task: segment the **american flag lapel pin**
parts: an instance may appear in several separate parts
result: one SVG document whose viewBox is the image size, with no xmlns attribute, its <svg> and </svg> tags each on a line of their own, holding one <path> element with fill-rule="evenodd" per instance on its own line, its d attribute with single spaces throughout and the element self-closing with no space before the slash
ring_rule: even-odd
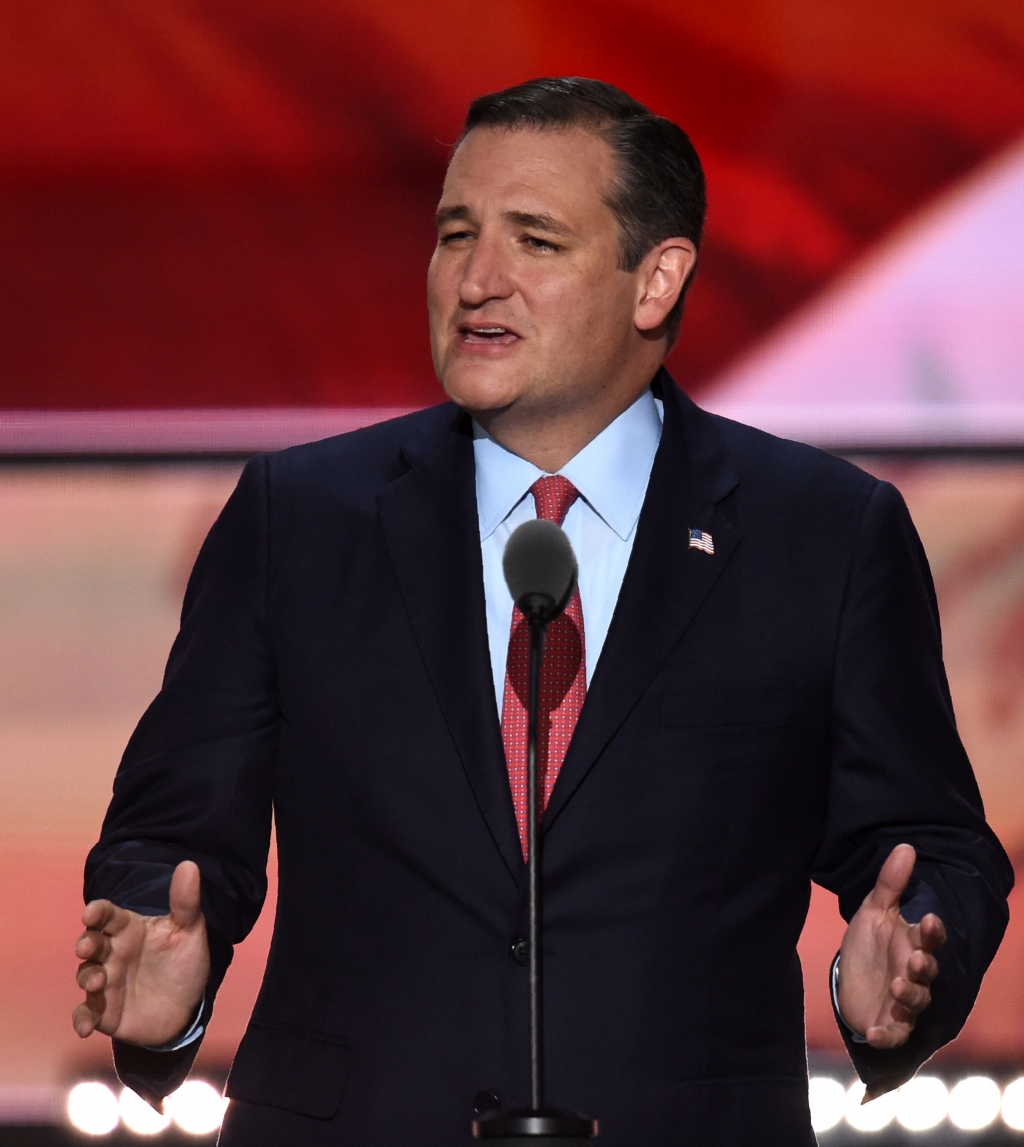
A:
<svg viewBox="0 0 1024 1147">
<path fill-rule="evenodd" d="M 707 532 L 697 528 L 691 528 L 689 531 L 689 549 L 696 549 L 713 556 L 714 554 L 714 547 L 712 535 Z"/>
</svg>

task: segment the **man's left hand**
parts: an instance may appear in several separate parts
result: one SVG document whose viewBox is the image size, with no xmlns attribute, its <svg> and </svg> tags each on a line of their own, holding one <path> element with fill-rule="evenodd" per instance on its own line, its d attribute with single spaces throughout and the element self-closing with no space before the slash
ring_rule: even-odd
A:
<svg viewBox="0 0 1024 1147">
<path fill-rule="evenodd" d="M 900 916 L 899 902 L 913 872 L 917 854 L 910 844 L 897 845 L 883 864 L 876 883 L 852 919 L 844 937 L 840 955 L 838 1001 L 841 1014 L 851 1029 L 864 1036 L 871 1046 L 880 1049 L 895 1048 L 907 1042 L 918 1017 L 931 1001 L 930 986 L 939 972 L 934 952 L 946 939 L 945 925 L 935 914 L 925 915 L 918 924 L 910 924 Z"/>
</svg>

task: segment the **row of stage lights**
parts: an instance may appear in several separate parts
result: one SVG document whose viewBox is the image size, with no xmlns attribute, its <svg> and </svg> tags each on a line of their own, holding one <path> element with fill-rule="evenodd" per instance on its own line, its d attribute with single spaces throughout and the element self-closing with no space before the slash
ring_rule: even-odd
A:
<svg viewBox="0 0 1024 1147">
<path fill-rule="evenodd" d="M 908 1131 L 929 1131 L 945 1121 L 962 1131 L 980 1131 L 990 1126 L 1000 1117 L 1007 1128 L 1024 1132 L 1024 1076 L 1001 1088 L 991 1077 L 978 1075 L 962 1079 L 950 1088 L 939 1077 L 922 1075 L 869 1103 L 863 1105 L 864 1084 L 858 1081 L 847 1087 L 834 1078 L 814 1075 L 808 1083 L 812 1124 L 816 1133 L 826 1132 L 842 1124 L 862 1132 L 877 1132 L 895 1122 Z"/>
<path fill-rule="evenodd" d="M 165 1113 L 161 1114 L 130 1089 L 124 1087 L 118 1096 L 105 1082 L 80 1082 L 69 1091 L 67 1102 L 67 1114 L 72 1125 L 83 1134 L 95 1136 L 109 1135 L 121 1125 L 141 1136 L 158 1135 L 173 1125 L 182 1131 L 196 1136 L 213 1134 L 219 1127 L 228 1101 L 210 1083 L 200 1080 L 189 1080 L 164 1100 Z"/>
<path fill-rule="evenodd" d="M 1024 1132 L 1024 1076 L 1001 1088 L 988 1076 L 969 1076 L 949 1088 L 939 1077 L 923 1075 L 869 1103 L 863 1105 L 864 1084 L 857 1082 L 847 1087 L 832 1077 L 813 1076 L 808 1086 L 812 1124 L 816 1133 L 826 1132 L 843 1123 L 862 1133 L 880 1131 L 895 1121 L 908 1131 L 928 1131 L 946 1120 L 961 1131 L 983 1130 L 1001 1117 L 1005 1126 Z M 167 1098 L 162 1115 L 129 1089 L 122 1089 L 119 1097 L 103 1082 L 83 1082 L 74 1086 L 68 1095 L 67 1112 L 73 1127 L 86 1134 L 97 1136 L 110 1134 L 121 1124 L 140 1136 L 158 1135 L 173 1124 L 188 1134 L 209 1135 L 219 1129 L 227 1101 L 210 1083 L 192 1079 Z"/>
</svg>

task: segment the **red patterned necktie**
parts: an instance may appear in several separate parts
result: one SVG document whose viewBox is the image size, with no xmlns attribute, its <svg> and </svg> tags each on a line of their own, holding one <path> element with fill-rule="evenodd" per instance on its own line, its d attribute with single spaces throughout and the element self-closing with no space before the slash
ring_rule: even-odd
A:
<svg viewBox="0 0 1024 1147">
<path fill-rule="evenodd" d="M 539 698 L 538 743 L 538 765 L 545 809 L 569 745 L 586 693 L 586 665 L 583 617 L 579 589 L 575 590 L 566 609 L 547 628 Z M 501 729 L 519 833 L 525 859 L 527 852 L 528 805 L 527 798 L 527 711 L 530 635 L 528 622 L 517 606 L 513 611 L 503 701 Z M 579 493 L 566 478 L 557 475 L 541 478 L 531 486 L 538 517 L 561 524 Z"/>
</svg>

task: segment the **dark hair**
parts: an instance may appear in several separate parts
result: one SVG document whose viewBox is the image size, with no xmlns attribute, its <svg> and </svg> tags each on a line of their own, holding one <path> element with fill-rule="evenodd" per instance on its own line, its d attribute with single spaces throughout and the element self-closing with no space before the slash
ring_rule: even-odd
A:
<svg viewBox="0 0 1024 1147">
<path fill-rule="evenodd" d="M 688 238 L 699 249 L 706 212 L 706 184 L 700 160 L 687 134 L 673 122 L 656 114 L 621 90 L 601 81 L 578 77 L 539 78 L 475 99 L 469 106 L 459 143 L 472 129 L 485 126 L 547 129 L 579 126 L 593 130 L 607 140 L 617 159 L 620 172 L 604 198 L 620 225 L 619 269 L 633 272 L 645 255 L 664 239 L 677 236 Z M 685 296 L 693 277 L 692 272 L 667 321 L 670 348 L 678 335 Z"/>
</svg>

